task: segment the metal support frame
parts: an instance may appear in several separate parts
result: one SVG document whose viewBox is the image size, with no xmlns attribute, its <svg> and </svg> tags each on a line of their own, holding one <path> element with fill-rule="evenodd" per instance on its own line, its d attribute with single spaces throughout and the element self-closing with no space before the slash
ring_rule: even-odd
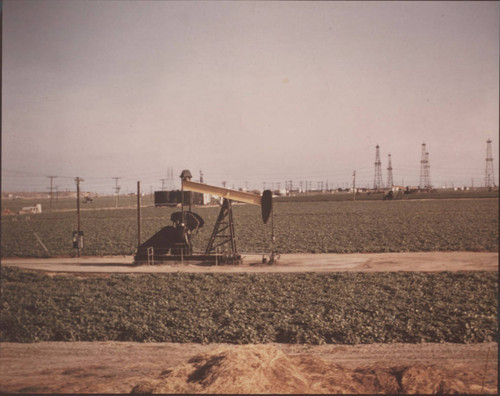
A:
<svg viewBox="0 0 500 396">
<path fill-rule="evenodd" d="M 226 199 L 224 198 L 222 206 L 205 252 L 206 255 L 216 253 L 218 248 L 229 243 L 230 244 L 231 252 L 236 255 L 237 253 L 232 210 L 231 200 Z M 216 242 L 216 238 L 220 238 L 221 239 Z"/>
<path fill-rule="evenodd" d="M 154 265 L 154 248 L 151 246 L 147 248 L 147 259 L 148 265 Z"/>
</svg>

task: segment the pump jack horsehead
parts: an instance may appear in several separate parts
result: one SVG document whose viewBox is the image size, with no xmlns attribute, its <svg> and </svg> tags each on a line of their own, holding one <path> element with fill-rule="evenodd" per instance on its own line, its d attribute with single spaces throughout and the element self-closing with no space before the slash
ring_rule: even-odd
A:
<svg viewBox="0 0 500 396">
<path fill-rule="evenodd" d="M 181 174 L 182 184 L 182 197 L 181 212 L 176 212 L 171 215 L 172 225 L 163 228 L 144 243 L 140 245 L 135 256 L 135 262 L 138 263 L 147 261 L 157 263 L 167 261 L 199 261 L 224 264 L 238 264 L 242 262 L 241 256 L 237 251 L 232 210 L 232 202 L 248 203 L 261 206 L 262 221 L 267 224 L 272 212 L 272 192 L 266 189 L 261 195 L 218 187 L 191 181 L 192 176 L 190 170 L 183 170 Z M 219 214 L 204 254 L 193 254 L 193 249 L 191 241 L 191 233 L 204 226 L 204 220 L 197 214 L 191 211 L 191 192 L 197 192 L 223 198 Z M 263 258 L 263 262 L 273 263 L 277 259 L 273 247 L 269 259 Z M 272 233 L 272 246 L 274 246 L 274 227 Z M 187 203 L 188 209 L 184 208 Z M 188 202 L 184 201 L 186 196 Z"/>
</svg>

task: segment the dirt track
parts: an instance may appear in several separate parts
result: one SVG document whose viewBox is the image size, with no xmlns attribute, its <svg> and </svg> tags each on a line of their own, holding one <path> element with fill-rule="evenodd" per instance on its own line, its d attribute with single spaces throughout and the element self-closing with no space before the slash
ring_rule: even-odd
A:
<svg viewBox="0 0 500 396">
<path fill-rule="evenodd" d="M 164 265 L 147 265 L 133 266 L 133 256 L 97 257 L 36 259 L 22 258 L 2 259 L 2 265 L 53 272 L 112 273 L 152 273 L 187 272 L 222 272 L 226 273 L 237 272 L 339 272 L 416 271 L 432 272 L 447 271 L 498 271 L 498 253 L 494 252 L 419 252 L 413 253 L 342 254 L 283 254 L 276 265 L 261 265 L 261 256 L 251 255 L 244 256 L 244 265 L 232 266 L 204 266 L 197 262 L 181 263 L 172 262 Z"/>
<path fill-rule="evenodd" d="M 186 365 L 188 360 L 199 354 L 210 355 L 221 349 L 238 352 L 242 347 L 223 344 L 132 343 L 128 342 L 43 342 L 31 344 L 2 343 L 1 349 L 0 392 L 93 393 L 129 393 L 134 386 L 145 382 L 154 384 L 172 370 L 176 376 L 170 379 L 171 384 L 186 390 L 201 392 L 211 391 L 200 383 L 198 388 L 185 388 L 194 384 L 174 370 Z M 348 346 L 340 345 L 309 346 L 305 345 L 271 344 L 291 359 L 288 363 L 297 377 L 304 378 L 308 385 L 301 392 L 336 393 L 341 389 L 350 393 L 367 393 L 384 392 L 384 375 L 407 368 L 419 368 L 420 393 L 427 393 L 428 386 L 438 386 L 436 378 L 450 384 L 451 389 L 471 393 L 496 393 L 498 365 L 497 359 L 498 347 L 496 342 L 470 345 L 450 344 L 379 344 Z M 260 381 L 257 368 L 248 367 L 237 356 L 227 364 L 232 368 L 236 366 L 244 368 L 245 375 L 251 380 Z M 291 389 L 277 382 L 271 390 L 278 392 L 289 393 Z M 262 352 L 257 363 L 264 367 L 272 363 Z M 229 374 L 214 370 L 218 381 L 231 379 Z M 229 384 L 224 389 L 231 394 L 239 392 Z M 389 386 L 385 391 L 394 393 Z"/>
</svg>

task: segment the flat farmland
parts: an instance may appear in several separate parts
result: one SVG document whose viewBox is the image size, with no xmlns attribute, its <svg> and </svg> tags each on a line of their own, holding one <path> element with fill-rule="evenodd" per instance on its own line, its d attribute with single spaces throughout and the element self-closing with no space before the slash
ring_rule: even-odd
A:
<svg viewBox="0 0 500 396">
<path fill-rule="evenodd" d="M 65 274 L 50 276 L 33 271 L 1 267 L 2 306 L 0 391 L 28 393 L 126 393 L 132 390 L 137 393 L 362 393 L 366 394 L 497 393 L 497 373 L 498 299 L 497 272 L 478 271 L 423 273 L 419 272 L 263 274 L 164 274 L 77 276 Z"/>
<path fill-rule="evenodd" d="M 61 275 L 51 276 L 15 268 L 1 267 L 2 321 L 0 341 L 16 342 L 63 341 L 117 341 L 223 343 L 240 344 L 254 343 L 359 344 L 397 342 L 448 342 L 459 343 L 492 341 L 498 332 L 497 309 L 497 272 L 478 271 L 427 273 L 410 272 L 348 273 L 305 273 L 223 274 L 191 273 L 111 275 L 83 279 Z"/>
<path fill-rule="evenodd" d="M 277 251 L 284 254 L 278 265 L 243 265 L 230 268 L 189 265 L 131 267 L 132 257 L 96 257 L 92 256 L 133 254 L 137 244 L 137 219 L 134 207 L 114 209 L 102 205 L 82 207 L 81 224 L 85 234 L 84 258 L 72 258 L 71 233 L 76 227 L 76 210 L 67 209 L 36 215 L 2 215 L 1 322 L 0 331 L 1 355 L 0 392 L 95 393 L 135 392 L 172 393 L 406 393 L 497 393 L 498 387 L 498 273 L 490 258 L 498 253 L 498 198 L 450 200 L 276 202 L 274 213 Z M 259 208 L 251 205 L 233 205 L 238 248 L 243 253 L 270 252 L 271 224 L 262 225 Z M 177 208 L 142 208 L 142 241 L 170 223 L 170 216 Z M 204 250 L 218 213 L 218 207 L 197 207 L 193 209 L 205 219 L 205 227 L 193 236 L 196 250 Z M 15 268 L 15 262 L 36 262 L 32 268 Z M 40 263 L 53 260 L 55 267 L 48 270 Z"/>
<path fill-rule="evenodd" d="M 364 253 L 442 251 L 498 251 L 498 198 L 490 199 L 460 199 L 382 201 L 276 202 L 274 208 L 274 223 L 277 251 L 281 253 Z M 77 229 L 76 209 L 33 215 L 3 215 L 1 219 L 1 257 L 22 257 L 75 256 L 71 243 L 72 231 Z M 137 247 L 137 210 L 132 208 L 105 209 L 88 205 L 81 212 L 81 228 L 85 235 L 83 255 L 132 255 Z M 271 220 L 265 225 L 261 222 L 260 207 L 234 204 L 233 208 L 238 251 L 245 253 L 269 252 L 271 248 Z M 171 224 L 170 215 L 179 208 L 164 208 L 144 207 L 141 211 L 142 240 L 144 241 L 162 228 Z M 196 207 L 192 209 L 204 218 L 205 226 L 193 235 L 194 250 L 203 251 L 207 243 L 218 213 L 219 207 Z"/>
</svg>

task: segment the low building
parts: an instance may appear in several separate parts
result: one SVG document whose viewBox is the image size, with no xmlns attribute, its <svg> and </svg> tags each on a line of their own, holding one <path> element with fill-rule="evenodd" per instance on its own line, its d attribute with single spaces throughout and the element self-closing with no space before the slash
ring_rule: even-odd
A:
<svg viewBox="0 0 500 396">
<path fill-rule="evenodd" d="M 42 206 L 41 204 L 37 204 L 33 206 L 23 207 L 19 212 L 19 214 L 33 214 L 42 213 Z"/>
</svg>

